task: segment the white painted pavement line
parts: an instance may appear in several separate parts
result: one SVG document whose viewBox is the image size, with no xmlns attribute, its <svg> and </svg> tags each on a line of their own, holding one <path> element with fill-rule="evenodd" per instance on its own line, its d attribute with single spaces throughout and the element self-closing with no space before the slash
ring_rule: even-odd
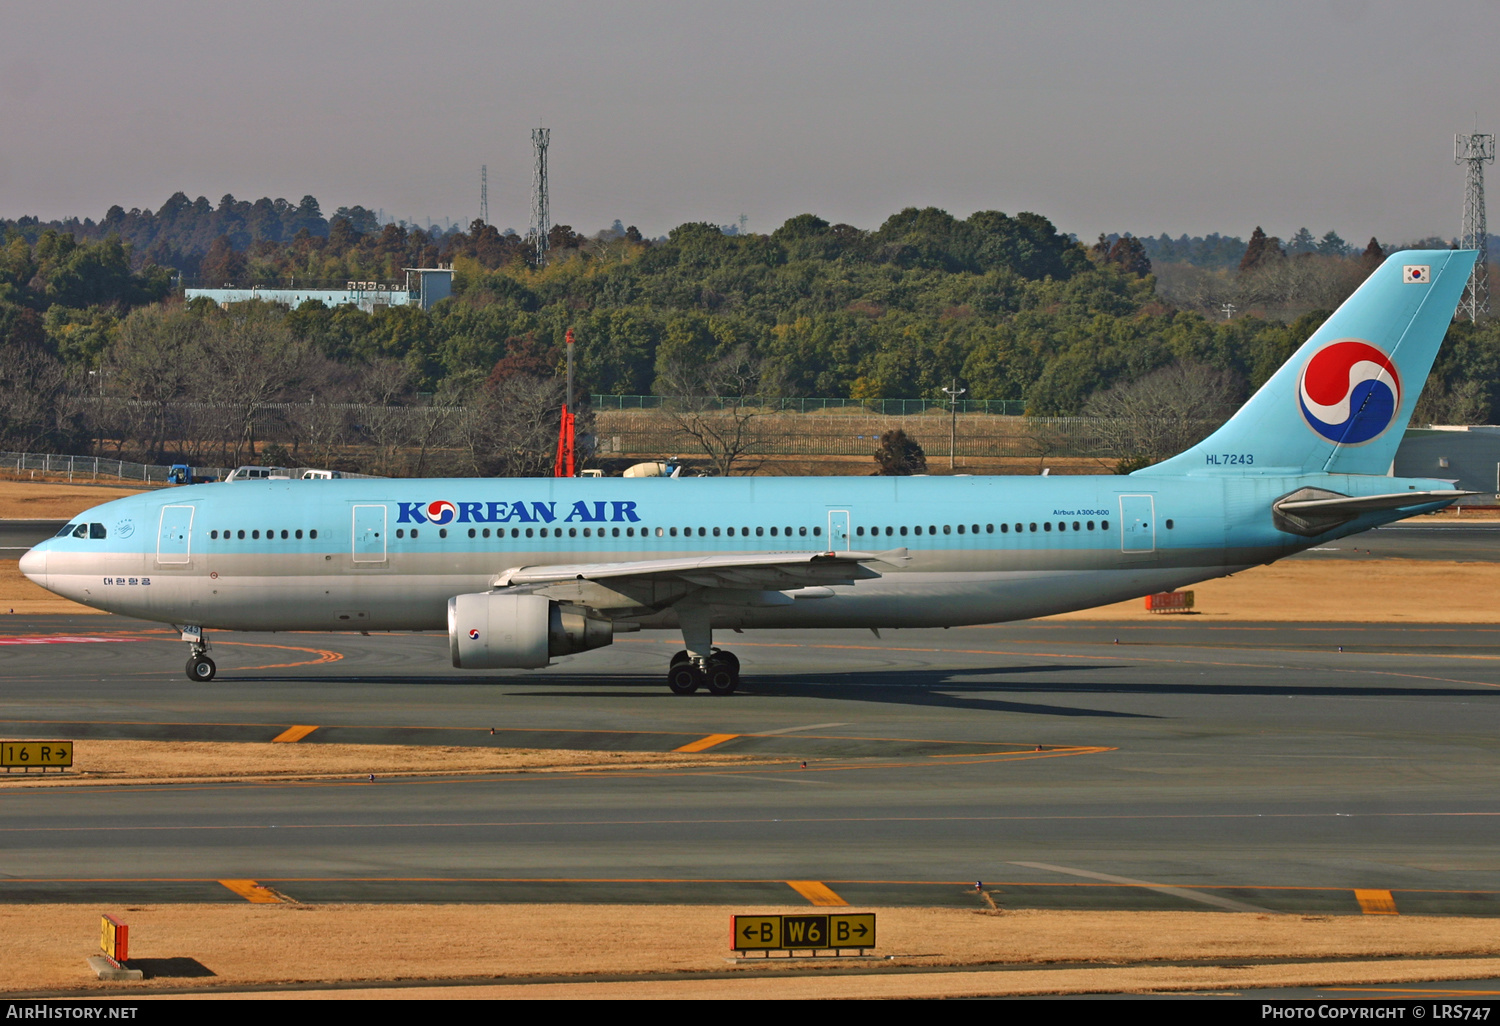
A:
<svg viewBox="0 0 1500 1026">
<path fill-rule="evenodd" d="M 795 732 L 852 725 L 850 722 L 833 722 L 789 727 L 773 730 L 754 732 L 752 736 L 771 736 L 789 734 Z"/>
<path fill-rule="evenodd" d="M 1269 909 L 1212 894 L 1113 875 L 1037 862 L 1013 861 L 1009 864 L 1125 885 L 1140 887 L 1186 900 L 1218 907 L 1229 911 L 1279 914 Z"/>
</svg>

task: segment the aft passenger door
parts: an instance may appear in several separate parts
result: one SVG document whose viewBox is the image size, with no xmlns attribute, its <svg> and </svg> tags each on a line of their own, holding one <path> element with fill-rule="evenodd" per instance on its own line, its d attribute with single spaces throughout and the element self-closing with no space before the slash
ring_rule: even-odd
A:
<svg viewBox="0 0 1500 1026">
<path fill-rule="evenodd" d="M 362 566 L 372 568 L 384 566 L 387 560 L 387 505 L 353 505 L 352 512 L 352 561 L 356 567 Z"/>
<path fill-rule="evenodd" d="M 1147 554 L 1155 551 L 1154 497 L 1150 495 L 1120 495 L 1121 550 L 1125 553 Z"/>
</svg>

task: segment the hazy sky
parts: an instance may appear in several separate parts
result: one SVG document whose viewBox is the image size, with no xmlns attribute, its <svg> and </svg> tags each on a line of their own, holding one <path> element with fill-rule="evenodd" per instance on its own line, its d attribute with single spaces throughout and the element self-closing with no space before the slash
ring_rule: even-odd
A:
<svg viewBox="0 0 1500 1026">
<path fill-rule="evenodd" d="M 530 127 L 550 126 L 552 220 L 591 233 L 619 218 L 655 235 L 690 219 L 728 223 L 745 214 L 751 230 L 768 231 L 801 211 L 872 228 L 904 205 L 938 205 L 961 217 L 979 209 L 1038 212 L 1087 239 L 1102 231 L 1291 234 L 1299 226 L 1388 242 L 1459 232 L 1464 175 L 1451 161 L 1454 131 L 1500 131 L 1494 76 L 1500 5 L 1491 0 L 1238 2 L 781 2 L 534 0 L 530 2 L 109 1 L 8 4 L 0 39 L 0 216 L 101 216 L 110 204 L 156 208 L 170 195 L 319 197 L 325 212 L 356 202 L 404 218 L 477 216 L 480 164 L 488 164 L 491 221 L 524 230 L 530 214 Z"/>
</svg>

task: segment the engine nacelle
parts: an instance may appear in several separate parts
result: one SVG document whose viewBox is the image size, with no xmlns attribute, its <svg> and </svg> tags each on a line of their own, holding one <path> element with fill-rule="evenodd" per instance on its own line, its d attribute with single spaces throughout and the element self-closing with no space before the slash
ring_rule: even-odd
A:
<svg viewBox="0 0 1500 1026">
<path fill-rule="evenodd" d="M 451 659 L 454 667 L 474 669 L 513 668 L 540 668 L 549 665 L 550 658 L 610 645 L 613 640 L 613 623 L 587 607 L 562 605 L 541 596 L 526 594 L 482 593 L 455 596 L 449 600 L 448 613 Z"/>
</svg>

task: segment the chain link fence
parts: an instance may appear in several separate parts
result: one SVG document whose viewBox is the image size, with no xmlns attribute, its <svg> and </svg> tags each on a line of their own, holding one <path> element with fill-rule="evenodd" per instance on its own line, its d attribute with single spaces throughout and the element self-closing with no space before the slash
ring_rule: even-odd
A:
<svg viewBox="0 0 1500 1026">
<path fill-rule="evenodd" d="M 69 481 L 112 479 L 167 484 L 170 467 L 131 462 L 101 457 L 17 452 L 0 452 L 0 469 L 20 475 L 30 472 L 51 476 L 67 476 Z M 226 468 L 208 467 L 193 467 L 195 475 L 222 478 L 229 472 Z"/>
<path fill-rule="evenodd" d="M 99 457 L 40 453 L 0 452 L 0 471 L 17 474 L 37 473 L 47 476 L 66 476 L 69 481 L 91 481 L 105 479 L 161 484 L 169 483 L 170 467 Z M 223 481 L 233 468 L 192 466 L 194 477 Z M 347 478 L 369 478 L 373 476 L 343 471 L 339 476 Z M 297 479 L 307 468 L 288 468 L 292 477 Z"/>
<path fill-rule="evenodd" d="M 747 406 L 779 412 L 809 413 L 831 411 L 846 411 L 887 416 L 909 416 L 931 411 L 987 414 L 1003 416 L 1020 416 L 1024 414 L 1025 400 L 958 400 L 955 404 L 945 399 L 858 399 L 789 397 L 754 400 L 728 397 L 717 400 L 695 399 L 695 405 L 705 408 L 734 409 Z M 589 400 L 596 410 L 654 410 L 672 402 L 671 397 L 648 395 L 609 395 L 593 394 Z"/>
</svg>

